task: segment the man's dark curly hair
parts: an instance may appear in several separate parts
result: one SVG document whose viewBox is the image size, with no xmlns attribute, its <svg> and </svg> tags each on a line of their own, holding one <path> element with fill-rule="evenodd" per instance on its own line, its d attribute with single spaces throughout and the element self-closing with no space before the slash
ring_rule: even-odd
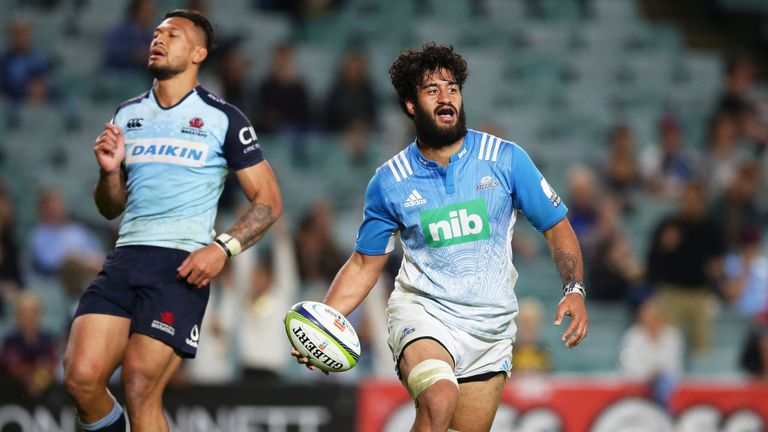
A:
<svg viewBox="0 0 768 432">
<path fill-rule="evenodd" d="M 415 102 L 418 89 L 423 82 L 425 73 L 432 73 L 444 69 L 452 73 L 455 81 L 461 89 L 466 81 L 468 74 L 467 63 L 454 49 L 452 45 L 439 45 L 431 41 L 418 49 L 410 49 L 401 53 L 391 66 L 389 71 L 392 83 L 395 89 L 401 108 L 410 118 L 414 117 L 406 110 L 406 101 Z"/>
</svg>

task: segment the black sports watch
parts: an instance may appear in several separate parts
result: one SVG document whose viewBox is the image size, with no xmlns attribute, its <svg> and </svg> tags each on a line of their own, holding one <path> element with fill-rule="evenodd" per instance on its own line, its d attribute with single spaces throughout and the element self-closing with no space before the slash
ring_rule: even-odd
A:
<svg viewBox="0 0 768 432">
<path fill-rule="evenodd" d="M 586 297 L 585 287 L 583 283 L 573 281 L 563 286 L 563 292 L 565 296 L 572 293 L 579 293 L 582 297 Z"/>
</svg>

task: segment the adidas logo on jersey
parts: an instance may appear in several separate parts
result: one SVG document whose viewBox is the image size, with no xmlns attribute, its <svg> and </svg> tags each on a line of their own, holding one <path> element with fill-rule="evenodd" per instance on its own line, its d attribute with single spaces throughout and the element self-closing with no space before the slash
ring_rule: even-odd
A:
<svg viewBox="0 0 768 432">
<path fill-rule="evenodd" d="M 406 201 L 403 203 L 406 208 L 424 204 L 428 202 L 418 191 L 414 189 L 410 194 Z"/>
</svg>

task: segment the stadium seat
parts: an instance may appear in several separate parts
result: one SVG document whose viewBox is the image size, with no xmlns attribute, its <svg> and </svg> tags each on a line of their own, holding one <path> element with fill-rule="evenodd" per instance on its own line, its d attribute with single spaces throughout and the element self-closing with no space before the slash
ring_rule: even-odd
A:
<svg viewBox="0 0 768 432">
<path fill-rule="evenodd" d="M 603 22 L 624 23 L 631 23 L 639 18 L 636 2 L 632 0 L 595 0 L 593 2 L 595 11 L 596 19 Z"/>
<path fill-rule="evenodd" d="M 736 350 L 732 347 L 714 347 L 709 352 L 698 354 L 692 354 L 689 360 L 686 373 L 693 377 L 711 378 L 714 372 L 719 378 L 739 378 L 744 374 L 739 370 L 738 361 L 740 351 Z"/>
</svg>

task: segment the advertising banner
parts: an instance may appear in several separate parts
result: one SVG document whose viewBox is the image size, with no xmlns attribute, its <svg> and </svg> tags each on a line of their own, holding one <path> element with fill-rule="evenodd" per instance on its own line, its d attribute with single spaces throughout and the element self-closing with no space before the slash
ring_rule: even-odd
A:
<svg viewBox="0 0 768 432">
<path fill-rule="evenodd" d="M 286 385 L 263 385 L 195 386 L 168 389 L 165 394 L 164 403 L 172 431 L 185 432 L 333 432 L 354 430 L 354 421 L 356 413 L 356 387 L 339 385 Z M 33 400 L 22 396 L 19 390 L 3 384 L 0 388 L 0 432 L 76 432 L 74 410 L 63 388 L 58 386 L 39 399 Z M 120 390 L 115 388 L 115 394 L 120 395 Z"/>
<path fill-rule="evenodd" d="M 673 396 L 669 407 L 663 407 L 650 399 L 651 389 L 646 385 L 607 378 L 577 378 L 525 377 L 511 379 L 506 386 L 492 431 L 541 432 L 619 432 L 623 431 L 644 432 L 761 432 L 768 429 L 768 384 L 744 382 L 682 382 Z M 361 385 L 356 430 L 360 432 L 393 432 L 409 430 L 415 415 L 414 404 L 401 384 L 395 381 L 367 381 Z"/>
</svg>

